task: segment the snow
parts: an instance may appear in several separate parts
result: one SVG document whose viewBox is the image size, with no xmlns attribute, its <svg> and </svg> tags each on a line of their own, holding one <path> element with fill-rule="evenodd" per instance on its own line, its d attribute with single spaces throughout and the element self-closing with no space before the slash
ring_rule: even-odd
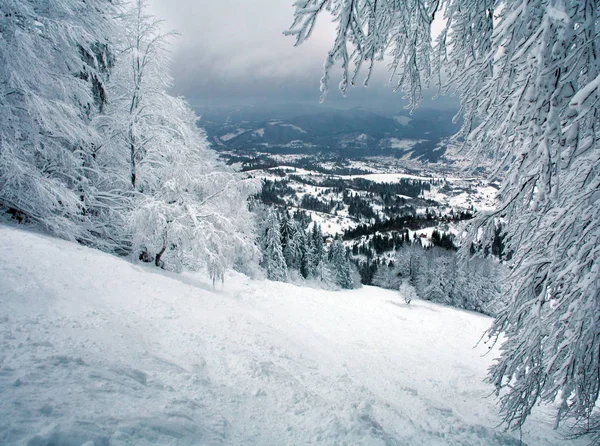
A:
<svg viewBox="0 0 600 446">
<path fill-rule="evenodd" d="M 264 127 L 259 129 L 254 131 L 253 134 L 262 138 L 263 136 L 264 138 L 265 131 Z"/>
<path fill-rule="evenodd" d="M 429 228 L 425 228 L 417 230 L 408 230 L 409 235 L 410 239 L 414 239 L 415 237 L 419 238 L 421 245 L 425 247 L 429 247 L 432 246 L 432 235 L 435 230 L 442 232 L 447 232 L 442 230 L 438 227 L 431 227 Z"/>
<path fill-rule="evenodd" d="M 394 138 L 390 138 L 390 142 L 391 146 L 392 149 L 409 150 L 411 149 L 417 144 L 426 140 L 403 139 Z"/>
<path fill-rule="evenodd" d="M 394 116 L 394 118 L 393 119 L 399 124 L 403 126 L 406 126 L 413 120 L 409 117 L 400 115 L 398 116 Z"/>
<path fill-rule="evenodd" d="M 311 216 L 312 221 L 320 225 L 323 235 L 331 237 L 335 237 L 337 235 L 343 235 L 344 231 L 350 229 L 355 228 L 358 224 L 357 220 L 347 217 L 347 209 L 343 211 L 338 211 L 338 215 L 328 214 L 310 210 L 303 210 Z"/>
<path fill-rule="evenodd" d="M 594 95 L 600 87 L 600 73 L 597 77 L 582 88 L 575 94 L 571 100 L 569 105 L 577 109 L 580 113 L 585 110 L 583 110 L 586 103 L 592 102 L 592 100 L 596 98 L 592 95 Z"/>
<path fill-rule="evenodd" d="M 351 176 L 339 176 L 342 178 L 347 178 L 351 179 L 356 178 L 360 178 L 375 182 L 382 183 L 390 183 L 399 182 L 400 180 L 407 179 L 426 181 L 433 179 L 431 177 L 427 177 L 407 174 L 399 173 L 378 173 L 376 174 L 353 175 Z"/>
<path fill-rule="evenodd" d="M 304 134 L 307 133 L 305 130 L 295 125 L 291 124 L 278 124 L 280 125 L 278 126 L 291 128 L 299 132 Z"/>
<path fill-rule="evenodd" d="M 226 142 L 239 136 L 247 132 L 247 130 L 245 129 L 241 129 L 241 128 L 236 130 L 236 131 L 232 133 L 228 133 L 220 137 L 220 141 Z"/>
<path fill-rule="evenodd" d="M 313 172 L 302 168 L 299 168 L 292 166 L 281 165 L 276 167 L 270 168 L 267 170 L 282 170 L 295 175 L 311 175 L 312 173 Z"/>
<path fill-rule="evenodd" d="M 495 210 L 497 202 L 498 189 L 489 185 L 480 184 L 475 185 L 471 188 L 454 195 L 450 195 L 440 192 L 438 188 L 434 188 L 430 191 L 424 191 L 423 198 L 434 200 L 443 205 L 461 209 L 467 209 L 472 206 L 479 211 L 487 212 Z"/>
<path fill-rule="evenodd" d="M 209 444 L 248 445 L 252 444 L 459 445 L 518 445 L 518 436 L 500 431 L 490 386 L 481 382 L 497 350 L 486 356 L 487 346 L 476 342 L 492 322 L 488 317 L 420 301 L 406 305 L 399 293 L 368 287 L 353 291 L 333 292 L 303 288 L 283 283 L 255 280 L 230 272 L 223 287 L 214 290 L 202 276 L 167 273 L 60 240 L 0 225 L 0 317 L 0 444 L 167 444 L 172 445 Z M 552 429 L 542 407 L 537 409 L 523 431 L 523 442 L 538 445 L 567 444 Z"/>
<path fill-rule="evenodd" d="M 308 133 L 303 129 L 302 128 L 292 124 L 287 123 L 283 123 L 280 121 L 272 121 L 267 123 L 269 124 L 267 125 L 275 126 L 286 127 L 291 128 L 295 130 L 300 133 L 304 134 Z"/>
</svg>

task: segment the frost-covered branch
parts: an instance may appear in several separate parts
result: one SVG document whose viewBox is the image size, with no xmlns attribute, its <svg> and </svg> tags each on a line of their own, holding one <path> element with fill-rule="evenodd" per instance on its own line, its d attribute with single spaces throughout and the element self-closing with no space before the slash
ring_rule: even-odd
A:
<svg viewBox="0 0 600 446">
<path fill-rule="evenodd" d="M 483 216 L 475 223 L 472 238 L 479 242 L 491 239 L 499 219 L 506 222 L 507 250 L 513 252 L 509 305 L 498 315 L 490 336 L 505 335 L 502 354 L 489 375 L 500 395 L 504 419 L 510 427 L 521 427 L 535 403 L 560 401 L 556 419 L 588 420 L 594 412 L 599 393 L 600 317 L 600 150 L 597 133 L 600 98 L 599 24 L 598 3 L 592 0 L 430 0 L 414 1 L 333 0 L 326 2 L 308 1 L 296 2 L 295 21 L 288 32 L 301 43 L 309 37 L 318 16 L 327 10 L 337 24 L 337 35 L 325 62 L 324 89 L 334 62 L 341 60 L 343 71 L 341 88 L 344 93 L 350 62 L 358 73 L 367 62 L 367 80 L 373 62 L 389 57 L 390 74 L 409 99 L 411 108 L 418 104 L 423 86 L 437 85 L 439 92 L 460 95 L 462 127 L 455 139 L 474 160 L 494 160 L 494 177 L 502 181 L 499 208 L 493 216 Z M 445 26 L 433 43 L 430 26 L 437 11 L 443 11 Z"/>
</svg>

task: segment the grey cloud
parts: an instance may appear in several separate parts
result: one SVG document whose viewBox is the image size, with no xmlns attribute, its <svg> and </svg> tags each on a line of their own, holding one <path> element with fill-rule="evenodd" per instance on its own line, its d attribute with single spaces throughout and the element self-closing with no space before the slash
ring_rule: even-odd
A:
<svg viewBox="0 0 600 446">
<path fill-rule="evenodd" d="M 267 93 L 267 86 L 286 88 L 286 84 L 311 83 L 317 86 L 323 58 L 326 53 L 328 40 L 327 23 L 323 23 L 314 40 L 299 48 L 295 48 L 293 39 L 282 34 L 291 22 L 293 9 L 291 0 L 255 0 L 251 1 L 229 0 L 210 1 L 206 0 L 151 0 L 151 11 L 166 20 L 165 28 L 177 30 L 181 35 L 173 42 L 172 67 L 176 92 L 187 95 L 194 93 L 237 95 L 245 93 L 254 94 L 257 89 Z"/>
<path fill-rule="evenodd" d="M 312 38 L 300 47 L 294 47 L 294 38 L 282 35 L 291 23 L 293 14 L 292 0 L 150 0 L 150 12 L 165 19 L 165 29 L 174 29 L 181 35 L 173 41 L 171 73 L 176 81 L 172 92 L 184 95 L 193 106 L 242 103 L 251 101 L 292 102 L 301 101 L 317 103 L 319 99 L 319 81 L 322 74 L 323 61 L 334 38 L 334 25 L 323 15 Z M 349 98 L 343 101 L 349 105 L 373 101 L 390 101 L 402 107 L 401 94 L 394 95 L 386 85 L 385 70 L 381 67 L 373 80 L 369 89 L 356 88 L 349 91 Z M 336 90 L 338 77 L 333 76 L 327 103 L 335 103 L 342 98 Z M 442 106 L 448 101 L 440 101 L 437 106 Z"/>
</svg>

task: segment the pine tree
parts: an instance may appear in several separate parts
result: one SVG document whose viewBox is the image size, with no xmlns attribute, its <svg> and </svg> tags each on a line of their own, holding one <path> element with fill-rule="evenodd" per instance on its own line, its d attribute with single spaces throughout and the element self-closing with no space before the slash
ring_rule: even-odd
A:
<svg viewBox="0 0 600 446">
<path fill-rule="evenodd" d="M 308 236 L 298 222 L 296 225 L 296 231 L 293 240 L 296 260 L 301 276 L 306 279 L 309 277 L 311 269 L 310 249 Z"/>
<path fill-rule="evenodd" d="M 262 258 L 261 265 L 266 272 L 268 278 L 277 281 L 286 281 L 288 275 L 286 262 L 283 253 L 281 242 L 280 222 L 275 211 L 270 208 L 266 217 L 265 228 L 260 241 L 260 245 L 262 253 Z"/>
<path fill-rule="evenodd" d="M 310 233 L 310 252 L 310 274 L 314 277 L 320 280 L 323 280 L 323 265 L 326 260 L 326 253 L 324 247 L 322 230 L 320 226 L 315 222 Z"/>
<path fill-rule="evenodd" d="M 403 279 L 400 277 L 398 269 L 392 261 L 391 261 L 380 266 L 374 276 L 372 281 L 373 285 L 384 288 L 389 289 L 398 289 Z"/>
<path fill-rule="evenodd" d="M 290 216 L 287 207 L 281 214 L 280 228 L 281 238 L 281 244 L 288 269 L 299 269 L 298 266 L 297 251 L 298 249 L 294 241 L 297 230 L 294 220 Z"/>
<path fill-rule="evenodd" d="M 335 283 L 340 287 L 344 289 L 350 289 L 354 288 L 354 282 L 353 282 L 350 264 L 343 242 L 338 238 L 336 238 L 331 245 L 329 251 L 329 261 L 335 277 Z"/>
</svg>

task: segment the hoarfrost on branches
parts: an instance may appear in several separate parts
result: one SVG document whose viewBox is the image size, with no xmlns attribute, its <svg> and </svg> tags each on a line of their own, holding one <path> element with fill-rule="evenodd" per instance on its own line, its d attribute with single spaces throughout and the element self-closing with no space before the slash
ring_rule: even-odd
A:
<svg viewBox="0 0 600 446">
<path fill-rule="evenodd" d="M 344 93 L 365 65 L 367 82 L 374 63 L 389 55 L 392 83 L 404 91 L 412 109 L 420 102 L 422 88 L 432 86 L 461 98 L 463 126 L 455 138 L 474 159 L 494 159 L 496 177 L 503 180 L 498 210 L 475 220 L 471 234 L 484 234 L 490 241 L 500 219 L 506 221 L 507 249 L 515 253 L 511 261 L 510 302 L 500 313 L 489 335 L 506 334 L 501 354 L 489 375 L 499 392 L 504 421 L 511 427 L 520 428 L 537 402 L 554 402 L 562 395 L 556 414 L 557 425 L 563 419 L 588 420 L 595 408 L 600 388 L 599 358 L 600 348 L 600 147 L 597 134 L 599 118 L 600 77 L 598 1 L 583 0 L 299 0 L 295 2 L 295 19 L 287 34 L 294 36 L 298 45 L 310 37 L 318 16 L 327 10 L 337 25 L 337 36 L 326 58 L 321 90 L 326 93 L 332 66 L 339 60 L 343 71 L 340 88 Z M 434 42 L 430 39 L 432 21 L 443 14 L 445 27 Z"/>
<path fill-rule="evenodd" d="M 235 263 L 238 258 L 257 256 L 253 238 L 253 229 L 247 203 L 248 196 L 256 191 L 255 184 L 250 180 L 245 180 L 224 166 L 209 149 L 205 134 L 196 127 L 197 117 L 184 100 L 167 94 L 166 90 L 172 83 L 168 75 L 167 36 L 160 33 L 159 21 L 145 14 L 145 3 L 140 0 L 123 17 L 124 24 L 120 50 L 110 84 L 114 94 L 105 114 L 97 120 L 97 124 L 107 137 L 106 150 L 112 157 L 120 160 L 122 182 L 132 193 L 131 207 L 127 214 L 134 252 L 159 266 L 175 270 L 206 268 L 212 280 L 222 280 L 224 271 Z"/>
<path fill-rule="evenodd" d="M 197 117 L 184 100 L 165 93 L 169 86 L 167 36 L 160 33 L 158 21 L 145 13 L 145 3 L 140 0 L 131 4 L 101 0 L 61 0 L 53 2 L 0 0 L 0 210 L 22 221 L 32 222 L 44 227 L 58 236 L 121 255 L 133 255 L 173 270 L 205 268 L 213 280 L 222 279 L 225 269 L 237 264 L 257 262 L 258 257 L 247 199 L 256 191 L 256 184 L 239 176 L 221 163 L 209 148 L 204 133 L 196 127 Z"/>
<path fill-rule="evenodd" d="M 0 2 L 0 208 L 17 215 L 21 219 L 36 222 L 61 237 L 93 244 L 100 241 L 94 234 L 97 230 L 92 222 L 94 199 L 91 195 L 95 187 L 94 180 L 98 175 L 94 165 L 94 153 L 97 136 L 89 125 L 90 119 L 102 109 L 106 97 L 105 82 L 110 63 L 110 55 L 106 39 L 113 29 L 107 17 L 114 9 L 109 1 L 93 0 L 86 4 L 73 0 L 60 0 L 51 5 L 34 1 L 4 1 Z"/>
</svg>

